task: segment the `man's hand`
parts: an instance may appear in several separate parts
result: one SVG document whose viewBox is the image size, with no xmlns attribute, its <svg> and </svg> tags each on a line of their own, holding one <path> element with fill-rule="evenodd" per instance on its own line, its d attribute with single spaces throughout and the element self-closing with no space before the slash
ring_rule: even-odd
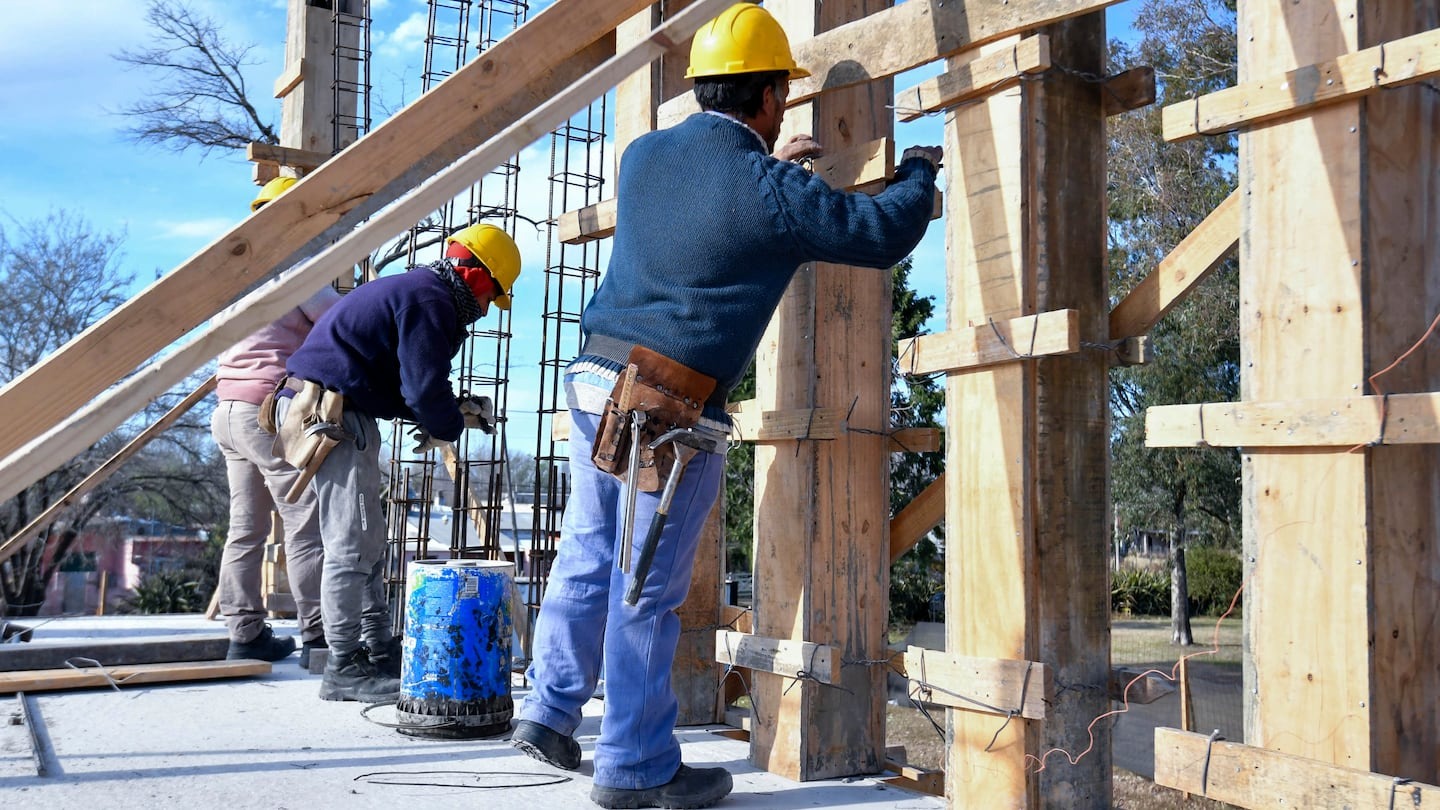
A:
<svg viewBox="0 0 1440 810">
<path fill-rule="evenodd" d="M 410 432 L 411 437 L 416 440 L 416 445 L 412 448 L 412 452 L 418 455 L 422 455 L 432 450 L 439 449 L 448 443 L 434 437 L 422 426 L 416 425 Z"/>
<path fill-rule="evenodd" d="M 495 423 L 493 403 L 489 397 L 483 396 L 467 396 L 459 398 L 458 405 L 467 428 L 477 428 L 488 434 L 493 434 L 495 430 Z"/>
<path fill-rule="evenodd" d="M 824 152 L 823 147 L 808 134 L 799 134 L 794 136 L 788 141 L 777 148 L 772 156 L 783 161 L 795 161 L 823 156 Z"/>
<path fill-rule="evenodd" d="M 913 146 L 906 149 L 902 154 L 901 162 L 913 157 L 919 157 L 929 161 L 938 173 L 943 157 L 943 148 L 939 146 Z"/>
</svg>

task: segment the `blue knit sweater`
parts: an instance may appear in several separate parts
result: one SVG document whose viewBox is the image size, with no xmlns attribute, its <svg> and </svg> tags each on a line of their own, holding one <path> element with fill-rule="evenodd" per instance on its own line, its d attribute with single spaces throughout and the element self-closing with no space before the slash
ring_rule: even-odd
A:
<svg viewBox="0 0 1440 810">
<path fill-rule="evenodd" d="M 418 422 L 433 436 L 450 442 L 459 438 L 465 426 L 449 378 L 451 360 L 459 350 L 466 334 L 458 316 L 449 286 L 426 267 L 418 267 L 406 273 L 383 277 L 362 285 L 345 296 L 323 315 L 299 349 L 290 358 L 286 367 L 290 375 L 317 382 L 346 396 L 347 405 L 379 419 L 402 418 Z"/>
<path fill-rule="evenodd" d="M 898 166 L 894 183 L 877 196 L 836 191 L 798 165 L 769 157 L 757 136 L 744 124 L 718 115 L 698 113 L 671 129 L 650 133 L 634 141 L 623 156 L 619 178 L 617 224 L 609 267 L 581 321 L 587 340 L 581 357 L 623 364 L 630 344 L 645 345 L 719 381 L 707 412 L 722 404 L 746 371 L 768 322 L 799 265 L 813 260 L 887 269 L 910 253 L 923 236 L 932 215 L 935 173 L 929 161 L 915 157 Z"/>
</svg>

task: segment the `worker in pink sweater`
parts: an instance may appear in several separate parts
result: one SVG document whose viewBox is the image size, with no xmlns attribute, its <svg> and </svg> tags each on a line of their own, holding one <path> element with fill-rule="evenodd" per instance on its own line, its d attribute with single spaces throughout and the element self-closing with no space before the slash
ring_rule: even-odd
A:
<svg viewBox="0 0 1440 810">
<path fill-rule="evenodd" d="M 225 457 L 230 495 L 229 529 L 219 571 L 219 604 L 230 638 L 228 659 L 250 658 L 274 662 L 284 658 L 296 649 L 294 638 L 278 638 L 265 620 L 267 613 L 261 589 L 264 546 L 270 532 L 272 508 L 279 511 L 283 526 L 287 576 L 296 605 L 302 648 L 300 664 L 307 669 L 310 650 L 327 646 L 321 618 L 320 586 L 323 556 L 316 497 L 308 487 L 293 505 L 284 499 L 300 472 L 272 452 L 274 436 L 262 430 L 257 419 L 261 403 L 286 373 L 286 362 L 304 340 L 319 317 L 339 300 L 339 294 L 329 285 L 274 322 L 253 333 L 220 356 L 217 370 L 219 403 L 212 416 L 212 434 Z M 252 212 L 275 198 L 297 181 L 282 176 L 265 185 L 252 205 Z"/>
</svg>

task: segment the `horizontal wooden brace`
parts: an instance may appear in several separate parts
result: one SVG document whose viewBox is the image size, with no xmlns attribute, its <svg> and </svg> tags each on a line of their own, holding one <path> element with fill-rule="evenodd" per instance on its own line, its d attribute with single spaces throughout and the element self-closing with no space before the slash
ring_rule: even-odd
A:
<svg viewBox="0 0 1440 810">
<path fill-rule="evenodd" d="M 1223 447 L 1351 447 L 1363 445 L 1440 444 L 1440 392 L 1323 399 L 1263 402 L 1228 402 L 1150 407 L 1146 412 L 1146 445 L 1152 447 L 1218 446 Z"/>
<path fill-rule="evenodd" d="M 733 425 L 731 436 L 732 441 L 761 443 L 801 439 L 822 440 L 833 440 L 844 432 L 845 409 L 836 408 L 821 408 L 778 411 L 759 411 L 755 399 L 739 403 L 732 403 L 730 413 Z"/>
<path fill-rule="evenodd" d="M 1167 141 L 1180 141 L 1197 136 L 1221 133 L 1240 127 L 1291 116 L 1321 106 L 1361 97 L 1379 90 L 1417 82 L 1440 73 L 1440 28 L 1344 55 L 1332 60 L 1300 67 L 1279 76 L 1246 83 L 1165 107 L 1162 112 L 1162 133 Z"/>
<path fill-rule="evenodd" d="M 1169 312 L 1180 303 L 1216 268 L 1238 248 L 1241 228 L 1239 190 L 1232 192 L 1143 279 L 1113 309 L 1109 318 L 1110 339 L 1117 340 L 1146 334 Z"/>
<path fill-rule="evenodd" d="M 792 44 L 793 58 L 812 76 L 791 82 L 787 104 L 798 104 L 826 92 L 886 78 L 964 50 L 1076 16 L 1101 10 L 1121 0 L 1033 0 L 1001 3 L 923 2 L 901 3 Z M 686 93 L 661 104 L 657 116 L 660 128 L 670 127 L 699 109 L 692 94 Z"/>
<path fill-rule="evenodd" d="M 785 639 L 772 639 L 734 631 L 718 630 L 716 637 L 716 660 L 721 663 L 793 678 L 804 676 L 833 685 L 839 677 L 840 652 L 829 646 Z"/>
<path fill-rule="evenodd" d="M 895 773 L 895 777 L 882 777 L 881 782 L 935 796 L 944 796 L 944 784 L 945 774 L 944 770 L 931 770 L 912 766 L 903 761 L 887 758 L 885 765 L 886 769 Z"/>
<path fill-rule="evenodd" d="M 1053 674 L 1044 663 L 1016 660 L 974 658 L 911 646 L 904 653 L 905 669 L 908 678 L 917 686 L 924 701 L 957 709 L 987 713 L 1007 714 L 1013 712 L 1027 719 L 1043 719 L 1047 712 L 1047 703 L 1054 697 Z"/>
<path fill-rule="evenodd" d="M 899 341 L 899 368 L 903 375 L 919 375 L 941 372 L 956 373 L 998 363 L 1043 356 L 1074 353 L 1080 350 L 1079 311 L 1068 309 L 1028 316 Z"/>
<path fill-rule="evenodd" d="M 932 427 L 913 427 L 898 430 L 890 434 L 891 452 L 908 452 L 921 453 L 938 452 L 941 448 L 942 429 Z"/>
<path fill-rule="evenodd" d="M 1130 69 L 1106 78 L 1102 85 L 1104 115 L 1113 116 L 1155 104 L 1157 96 L 1157 87 L 1154 68 L 1149 65 Z"/>
<path fill-rule="evenodd" d="M 1024 75 L 1046 71 L 1051 65 L 1048 35 L 1040 34 L 1022 40 L 1014 45 L 980 57 L 975 60 L 896 93 L 895 108 L 898 119 L 902 122 L 912 121 L 923 116 L 986 94 L 999 87 L 1018 80 Z"/>
<path fill-rule="evenodd" d="M 1154 779 L 1157 784 L 1244 808 L 1347 808 L 1351 810 L 1391 810 L 1398 808 L 1440 806 L 1440 787 L 1397 779 L 1391 776 L 1353 769 L 1299 756 L 1222 740 L 1212 740 L 1206 735 L 1157 726 L 1154 745 Z"/>
<path fill-rule="evenodd" d="M 303 58 L 295 61 L 289 65 L 275 81 L 273 94 L 275 98 L 280 99 L 286 96 L 301 84 L 305 75 L 305 62 Z"/>
<path fill-rule="evenodd" d="M 294 168 L 306 172 L 315 169 L 330 159 L 331 155 L 323 152 L 314 151 L 257 142 L 247 144 L 247 161 Z"/>
<path fill-rule="evenodd" d="M 1120 701 L 1128 700 L 1132 704 L 1149 704 L 1176 691 L 1176 686 L 1162 675 L 1156 672 L 1133 666 L 1118 666 L 1111 669 L 1108 685 L 1108 693 L 1111 700 Z M 902 677 L 909 678 L 905 652 L 895 650 L 890 657 L 890 669 Z M 1128 696 L 1125 690 L 1129 684 Z"/>
<path fill-rule="evenodd" d="M 852 190 L 890 179 L 894 174 L 894 142 L 885 137 L 839 150 L 816 159 L 813 165 L 814 172 L 834 188 Z M 564 244 L 580 244 L 612 236 L 616 227 L 618 206 L 615 198 L 611 198 L 562 214 L 557 221 L 557 238 Z"/>
</svg>

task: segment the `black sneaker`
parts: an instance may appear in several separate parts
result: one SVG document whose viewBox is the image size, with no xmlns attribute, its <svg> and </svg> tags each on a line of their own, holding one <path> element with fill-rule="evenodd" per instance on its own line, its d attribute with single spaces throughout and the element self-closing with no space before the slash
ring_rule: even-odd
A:
<svg viewBox="0 0 1440 810">
<path fill-rule="evenodd" d="M 301 647 L 299 658 L 299 665 L 302 670 L 310 671 L 310 659 L 312 650 L 324 648 L 328 647 L 326 639 L 322 636 L 315 640 L 304 642 Z"/>
<path fill-rule="evenodd" d="M 591 793 L 592 802 L 608 810 L 627 808 L 707 808 L 717 803 L 731 792 L 733 784 L 731 774 L 723 768 L 711 768 L 697 769 L 681 764 L 674 777 L 667 784 L 647 789 L 622 789 L 593 785 Z"/>
<path fill-rule="evenodd" d="M 352 700 L 371 703 L 399 699 L 400 681 L 380 674 L 371 660 L 367 649 L 362 647 L 348 654 L 338 654 L 332 649 L 328 655 L 320 689 L 320 699 L 334 701 Z"/>
<path fill-rule="evenodd" d="M 295 651 L 296 647 L 293 637 L 280 638 L 275 636 L 270 625 L 265 624 L 260 632 L 252 641 L 243 643 L 231 639 L 226 656 L 227 660 L 252 659 L 273 662 L 281 660 Z"/>
<path fill-rule="evenodd" d="M 581 750 L 579 744 L 573 737 L 564 735 L 538 722 L 522 720 L 517 723 L 512 735 L 512 746 L 533 758 L 555 767 L 567 770 L 575 770 L 579 767 L 581 759 Z"/>
<path fill-rule="evenodd" d="M 401 678 L 402 642 L 401 637 L 393 637 L 390 641 L 378 647 L 370 647 L 369 652 L 371 660 L 382 675 L 393 678 Z"/>
</svg>

